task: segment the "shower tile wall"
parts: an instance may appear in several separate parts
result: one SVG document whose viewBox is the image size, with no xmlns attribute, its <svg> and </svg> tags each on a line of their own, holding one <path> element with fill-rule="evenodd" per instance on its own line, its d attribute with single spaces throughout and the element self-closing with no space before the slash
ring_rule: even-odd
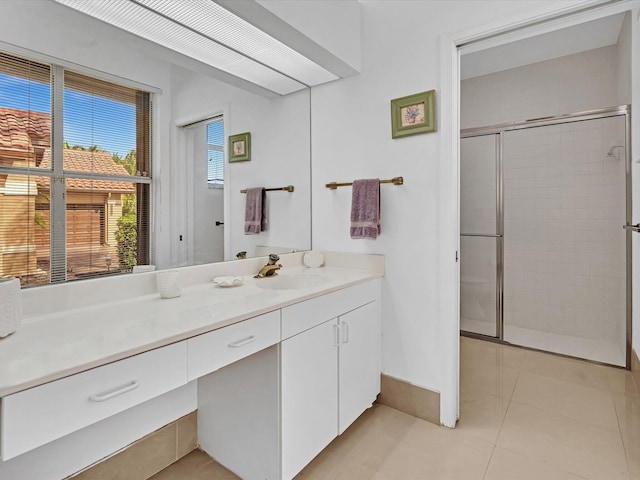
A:
<svg viewBox="0 0 640 480">
<path fill-rule="evenodd" d="M 504 228 L 505 244 L 504 309 L 505 341 L 620 365 L 625 363 L 625 327 L 626 323 L 625 278 L 625 235 L 622 226 L 625 222 L 625 169 L 624 152 L 618 149 L 614 158 L 605 155 L 611 145 L 624 143 L 624 117 L 616 117 L 508 132 L 504 136 Z"/>
</svg>

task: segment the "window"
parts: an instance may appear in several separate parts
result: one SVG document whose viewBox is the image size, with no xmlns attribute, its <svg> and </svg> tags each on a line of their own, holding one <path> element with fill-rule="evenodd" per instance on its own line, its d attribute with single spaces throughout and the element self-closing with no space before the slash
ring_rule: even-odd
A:
<svg viewBox="0 0 640 480">
<path fill-rule="evenodd" d="M 133 265 L 149 263 L 150 133 L 150 99 L 148 93 L 111 83 L 51 65 L 46 65 L 0 53 L 0 277 L 20 277 L 23 287 L 132 271 Z"/>
<path fill-rule="evenodd" d="M 213 121 L 207 124 L 207 176 L 208 186 L 221 187 L 224 185 L 224 125 L 222 117 L 218 117 Z"/>
</svg>

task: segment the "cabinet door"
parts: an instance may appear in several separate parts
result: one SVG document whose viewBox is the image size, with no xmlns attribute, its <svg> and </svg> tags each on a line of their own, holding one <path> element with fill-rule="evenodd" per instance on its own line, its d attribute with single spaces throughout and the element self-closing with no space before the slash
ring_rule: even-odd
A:
<svg viewBox="0 0 640 480">
<path fill-rule="evenodd" d="M 381 358 L 381 323 L 380 302 L 374 301 L 339 317 L 340 333 L 339 366 L 339 434 L 342 434 L 361 413 L 371 406 L 380 390 Z"/>
<path fill-rule="evenodd" d="M 282 478 L 288 480 L 292 478 L 337 436 L 338 425 L 337 358 L 337 320 L 333 319 L 292 337 L 281 343 L 281 404 L 282 426 Z"/>
</svg>

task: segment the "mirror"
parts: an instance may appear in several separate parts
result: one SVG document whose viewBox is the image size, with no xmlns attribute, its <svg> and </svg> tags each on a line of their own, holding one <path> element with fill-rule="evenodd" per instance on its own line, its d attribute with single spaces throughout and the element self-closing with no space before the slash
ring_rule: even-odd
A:
<svg viewBox="0 0 640 480">
<path fill-rule="evenodd" d="M 186 232 L 183 243 L 176 248 L 181 254 L 173 261 L 174 265 L 192 265 L 236 259 L 238 252 L 246 252 L 248 257 L 311 249 L 310 128 L 310 89 L 306 88 L 286 96 L 268 98 L 234 87 L 193 71 L 175 67 L 172 86 L 174 117 L 189 119 L 176 121 L 179 153 L 173 156 L 182 161 L 185 168 L 183 188 L 185 201 L 184 220 L 179 219 L 175 237 L 179 238 L 181 229 Z M 241 191 L 255 187 L 277 189 L 293 185 L 293 191 L 275 190 L 266 192 L 268 228 L 258 234 L 248 235 L 244 233 L 246 194 Z M 250 161 L 230 162 L 227 150 L 221 153 L 218 147 L 219 140 L 250 131 L 251 141 Z M 222 161 L 224 166 L 224 185 L 213 185 L 214 175 L 208 180 L 208 165 Z M 223 134 L 212 125 L 221 119 L 223 126 Z M 178 186 L 182 183 L 172 175 Z"/>
</svg>

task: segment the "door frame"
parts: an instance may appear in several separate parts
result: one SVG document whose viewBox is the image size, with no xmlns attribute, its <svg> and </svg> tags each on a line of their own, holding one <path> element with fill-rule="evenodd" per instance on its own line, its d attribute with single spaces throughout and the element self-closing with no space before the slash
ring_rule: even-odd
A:
<svg viewBox="0 0 640 480">
<path fill-rule="evenodd" d="M 443 248 L 438 267 L 443 286 L 440 302 L 440 312 L 442 319 L 442 339 L 444 346 L 440 400 L 440 420 L 443 425 L 454 428 L 459 415 L 459 264 L 458 260 L 459 244 L 459 152 L 460 130 L 460 55 L 462 50 L 467 53 L 486 49 L 537 35 L 639 8 L 640 4 L 637 0 L 582 0 L 560 4 L 552 4 L 516 17 L 499 20 L 494 23 L 440 36 L 441 82 L 440 104 L 442 105 L 440 122 L 441 128 L 441 157 L 451 160 L 445 163 L 439 174 L 440 196 L 442 200 L 442 212 L 439 223 Z M 638 68 L 632 65 L 632 82 L 639 75 Z M 632 39 L 637 36 L 632 30 Z M 637 99 L 633 106 L 639 103 Z"/>
</svg>

